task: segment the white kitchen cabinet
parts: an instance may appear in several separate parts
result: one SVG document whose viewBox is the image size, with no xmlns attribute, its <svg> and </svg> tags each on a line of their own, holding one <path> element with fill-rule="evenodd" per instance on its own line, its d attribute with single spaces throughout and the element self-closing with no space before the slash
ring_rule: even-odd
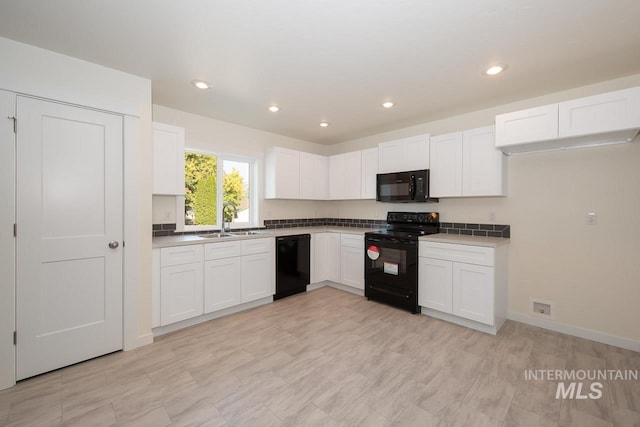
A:
<svg viewBox="0 0 640 427">
<path fill-rule="evenodd" d="M 489 333 L 496 334 L 506 319 L 507 307 L 507 244 L 490 247 L 446 243 L 427 241 L 419 241 L 419 280 L 418 299 L 424 313 Z"/>
<path fill-rule="evenodd" d="M 161 320 L 160 316 L 161 310 L 160 303 L 161 305 L 161 272 L 160 249 L 152 249 L 152 329 L 161 325 Z"/>
<path fill-rule="evenodd" d="M 530 143 L 536 141 L 555 140 L 558 136 L 558 104 L 553 104 L 509 113 L 496 116 L 495 120 L 496 132 L 495 144 L 498 148 L 506 146 L 511 146 Z"/>
<path fill-rule="evenodd" d="M 185 132 L 184 128 L 153 122 L 153 194 L 162 195 L 184 195 L 185 189 L 184 181 L 185 177 L 184 167 L 185 151 Z"/>
<path fill-rule="evenodd" d="M 244 303 L 262 298 L 273 296 L 275 293 L 274 268 L 274 263 L 273 252 L 261 253 L 249 255 L 243 255 L 241 258 L 242 262 L 241 266 L 242 270 L 242 302 Z"/>
<path fill-rule="evenodd" d="M 360 151 L 356 151 L 330 156 L 329 161 L 329 198 L 333 200 L 361 199 L 361 155 Z"/>
<path fill-rule="evenodd" d="M 241 253 L 241 241 L 223 241 L 219 242 L 204 244 L 204 312 L 208 313 L 236 305 L 241 304 L 241 263 L 240 259 Z"/>
<path fill-rule="evenodd" d="M 604 133 L 630 129 L 637 129 L 640 125 L 640 87 L 635 87 L 559 103 L 558 108 L 558 136 L 561 138 Z"/>
<path fill-rule="evenodd" d="M 378 148 L 372 148 L 361 151 L 361 199 L 376 199 L 376 176 L 378 172 L 378 165 L 379 161 L 378 154 Z"/>
<path fill-rule="evenodd" d="M 378 144 L 379 154 L 379 162 L 378 173 L 385 173 L 406 171 L 426 169 L 430 169 L 430 134 L 424 134 Z"/>
<path fill-rule="evenodd" d="M 315 155 L 313 160 L 314 182 L 313 188 L 314 190 L 314 200 L 329 200 L 329 159 L 327 156 Z"/>
<path fill-rule="evenodd" d="M 204 312 L 208 313 L 237 305 L 242 302 L 242 284 L 241 280 L 242 266 L 241 257 L 233 257 L 229 258 L 217 259 L 204 262 Z"/>
<path fill-rule="evenodd" d="M 340 270 L 341 274 L 341 278 L 340 283 L 349 286 L 364 290 L 364 237 L 361 235 L 341 234 L 341 266 Z"/>
<path fill-rule="evenodd" d="M 160 249 L 160 283 L 160 296 L 159 300 L 160 306 L 160 327 L 197 316 L 203 314 L 203 303 L 204 299 L 203 292 L 204 283 L 203 276 L 203 245 L 186 245 Z"/>
<path fill-rule="evenodd" d="M 390 141 L 378 144 L 379 156 L 379 168 L 378 166 L 379 173 L 387 173 L 404 171 L 402 161 L 403 157 L 402 140 L 398 139 L 399 140 Z"/>
<path fill-rule="evenodd" d="M 479 196 L 507 196 L 507 157 L 503 152 L 495 147 L 495 140 L 494 125 L 465 131 L 463 133 L 462 166 L 462 195 L 466 197 Z"/>
<path fill-rule="evenodd" d="M 494 126 L 490 126 L 470 130 L 431 137 L 431 144 L 430 195 L 434 197 L 463 197 L 486 196 L 499 196 L 506 195 L 507 187 L 507 162 L 506 157 L 500 150 L 496 149 L 494 141 Z"/>
<path fill-rule="evenodd" d="M 313 200 L 324 200 L 328 199 L 328 174 L 329 162 L 328 157 L 309 153 L 300 152 L 300 177 L 299 181 L 300 191 L 300 199 Z"/>
<path fill-rule="evenodd" d="M 266 151 L 265 158 L 265 182 L 264 199 L 299 199 L 300 195 L 300 152 L 279 147 L 272 147 Z"/>
<path fill-rule="evenodd" d="M 448 313 L 452 313 L 452 301 L 453 297 L 452 282 L 453 273 L 452 271 L 453 265 L 451 261 L 446 261 L 423 257 L 419 257 L 419 277 L 425 277 L 419 289 L 418 298 L 419 305 Z"/>
<path fill-rule="evenodd" d="M 241 264 L 242 272 L 242 303 L 244 303 L 275 295 L 275 240 L 273 237 L 265 238 L 245 240 L 241 240 L 242 250 Z"/>
<path fill-rule="evenodd" d="M 496 146 L 508 153 L 519 153 L 591 146 L 632 141 L 640 128 L 640 86 L 558 103 L 499 115 L 495 117 L 496 129 Z"/>
<path fill-rule="evenodd" d="M 493 267 L 454 262 L 452 265 L 452 314 L 481 323 L 492 325 L 494 324 L 494 311 L 493 307 L 494 283 Z"/>
<path fill-rule="evenodd" d="M 463 157 L 462 153 L 463 147 L 463 136 L 461 131 L 453 133 L 431 137 L 430 145 L 431 155 L 430 186 L 429 193 L 431 197 L 458 197 L 462 196 L 462 175 Z"/>
<path fill-rule="evenodd" d="M 317 233 L 313 235 L 314 247 L 314 271 L 315 275 L 314 282 L 316 283 L 328 280 L 339 283 L 341 280 L 341 262 L 340 258 L 341 246 L 341 238 L 339 233 L 334 233 L 328 232 L 326 233 Z"/>
</svg>

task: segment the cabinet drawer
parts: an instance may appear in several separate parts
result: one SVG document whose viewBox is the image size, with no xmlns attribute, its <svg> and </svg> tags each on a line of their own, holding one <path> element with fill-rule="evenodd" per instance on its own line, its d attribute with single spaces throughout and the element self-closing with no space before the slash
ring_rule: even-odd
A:
<svg viewBox="0 0 640 427">
<path fill-rule="evenodd" d="M 246 255 L 262 253 L 270 252 L 274 249 L 275 245 L 275 238 L 262 238 L 258 239 L 242 240 L 241 243 L 241 254 Z"/>
<path fill-rule="evenodd" d="M 187 245 L 174 247 L 164 248 L 161 249 L 161 267 L 172 266 L 199 262 L 203 261 L 203 245 Z"/>
<path fill-rule="evenodd" d="M 419 242 L 419 256 L 444 260 L 487 266 L 494 266 L 494 249 L 488 247 L 443 243 L 433 242 Z"/>
<path fill-rule="evenodd" d="M 227 242 L 220 242 L 205 244 L 204 247 L 204 254 L 205 260 L 209 260 L 222 259 L 232 257 L 241 256 L 241 241 L 229 241 Z"/>
<path fill-rule="evenodd" d="M 341 245 L 344 246 L 356 248 L 364 248 L 364 239 L 363 235 L 341 234 Z"/>
</svg>

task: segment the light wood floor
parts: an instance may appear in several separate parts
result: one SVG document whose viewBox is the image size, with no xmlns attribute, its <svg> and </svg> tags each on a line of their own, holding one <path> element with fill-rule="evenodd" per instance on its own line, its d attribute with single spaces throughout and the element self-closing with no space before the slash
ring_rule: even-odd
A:
<svg viewBox="0 0 640 427">
<path fill-rule="evenodd" d="M 605 383 L 603 397 L 598 400 L 555 400 L 556 384 L 548 381 L 524 381 L 524 369 L 640 369 L 640 354 L 508 321 L 497 338 L 425 316 L 406 313 L 336 289 L 327 287 L 160 337 L 154 344 L 129 352 L 116 353 L 21 382 L 13 388 L 0 392 L 0 426 L 100 426 L 123 425 L 158 426 L 282 426 L 437 426 L 585 426 L 640 425 L 640 382 L 620 381 Z"/>
</svg>

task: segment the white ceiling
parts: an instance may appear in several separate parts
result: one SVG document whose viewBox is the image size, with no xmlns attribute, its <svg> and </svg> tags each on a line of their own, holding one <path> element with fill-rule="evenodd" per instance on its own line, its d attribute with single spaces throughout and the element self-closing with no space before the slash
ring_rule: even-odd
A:
<svg viewBox="0 0 640 427">
<path fill-rule="evenodd" d="M 640 73 L 640 1 L 636 0 L 282 0 L 59 0 L 0 0 L 0 35 L 152 79 L 154 103 L 214 118 L 319 143 L 330 144 L 599 81 Z M 483 76 L 483 69 L 496 62 L 509 64 L 509 70 L 499 77 Z M 212 82 L 213 88 L 203 92 L 189 85 L 194 78 Z M 381 109 L 380 104 L 390 98 L 398 104 L 392 110 Z M 276 115 L 266 109 L 273 102 L 282 109 Z M 319 128 L 321 119 L 331 122 L 329 128 Z"/>
</svg>

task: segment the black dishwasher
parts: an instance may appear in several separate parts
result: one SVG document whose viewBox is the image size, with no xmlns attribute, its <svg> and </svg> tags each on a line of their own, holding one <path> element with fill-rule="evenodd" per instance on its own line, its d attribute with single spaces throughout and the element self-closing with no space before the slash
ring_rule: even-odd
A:
<svg viewBox="0 0 640 427">
<path fill-rule="evenodd" d="M 274 296 L 274 300 L 280 299 L 301 292 L 306 292 L 306 287 L 310 282 L 310 234 L 301 234 L 297 235 L 284 236 L 276 238 L 276 292 Z"/>
</svg>

